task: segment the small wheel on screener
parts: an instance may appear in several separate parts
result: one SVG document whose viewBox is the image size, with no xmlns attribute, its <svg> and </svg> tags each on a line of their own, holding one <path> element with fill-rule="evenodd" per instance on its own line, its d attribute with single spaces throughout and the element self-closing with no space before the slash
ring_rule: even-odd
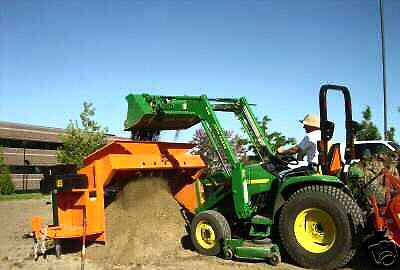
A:
<svg viewBox="0 0 400 270">
<path fill-rule="evenodd" d="M 61 244 L 61 240 L 57 239 L 55 241 L 55 248 L 56 258 L 59 258 L 57 259 L 61 258 L 62 250 Z"/>
<path fill-rule="evenodd" d="M 205 255 L 214 256 L 220 254 L 222 250 L 222 243 L 224 239 L 231 239 L 231 232 L 230 227 L 227 221 L 224 216 L 220 213 L 216 211 L 212 210 L 208 210 L 198 213 L 194 218 L 191 223 L 190 228 L 190 234 L 192 242 L 196 250 L 200 253 Z"/>
</svg>

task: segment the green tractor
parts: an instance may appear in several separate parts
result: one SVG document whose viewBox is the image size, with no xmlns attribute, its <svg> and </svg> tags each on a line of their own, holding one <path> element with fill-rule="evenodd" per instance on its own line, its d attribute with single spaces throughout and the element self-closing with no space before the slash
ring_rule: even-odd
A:
<svg viewBox="0 0 400 270">
<path fill-rule="evenodd" d="M 281 261 L 279 246 L 283 247 L 294 261 L 306 268 L 333 269 L 346 265 L 356 253 L 364 225 L 363 214 L 343 181 L 337 176 L 327 172 L 325 164 L 329 164 L 329 155 L 323 141 L 320 148 L 324 162 L 322 166 L 323 174 L 308 169 L 296 170 L 289 169 L 288 165 L 298 163 L 295 159 L 281 158 L 273 152 L 245 97 L 211 99 L 206 96 L 161 96 L 142 94 L 127 96 L 128 112 L 125 127 L 138 137 L 149 139 L 151 135 L 163 130 L 182 130 L 201 123 L 222 165 L 223 170 L 199 178 L 206 191 L 206 200 L 195 210 L 196 215 L 191 219 L 190 234 L 194 247 L 199 253 L 207 255 L 221 255 L 227 258 L 265 260 L 274 265 Z M 238 118 L 254 149 L 254 162 L 246 164 L 239 160 L 227 139 L 215 112 L 231 112 Z M 323 121 L 322 134 L 330 134 L 334 126 Z M 323 85 L 320 92 L 330 89 L 337 90 L 338 86 Z M 328 136 L 323 135 L 326 142 Z"/>
</svg>

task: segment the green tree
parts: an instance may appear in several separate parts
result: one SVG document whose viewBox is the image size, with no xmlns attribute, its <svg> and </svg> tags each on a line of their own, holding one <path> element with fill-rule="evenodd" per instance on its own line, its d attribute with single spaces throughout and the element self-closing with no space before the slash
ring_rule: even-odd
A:
<svg viewBox="0 0 400 270">
<path fill-rule="evenodd" d="M 272 120 L 266 115 L 261 119 L 263 120 L 259 121 L 258 122 L 271 147 L 272 151 L 276 151 L 279 147 L 289 145 L 295 145 L 296 143 L 296 139 L 291 137 L 287 137 L 285 136 L 280 132 L 274 131 L 270 131 L 269 129 L 269 125 Z"/>
<path fill-rule="evenodd" d="M 360 126 L 360 130 L 357 132 L 356 137 L 357 140 L 379 140 L 382 138 L 377 127 L 376 126 L 372 121 L 372 111 L 370 107 L 371 106 L 367 106 L 365 110 L 362 113 L 363 120 L 361 121 Z"/>
<path fill-rule="evenodd" d="M 92 119 L 95 114 L 95 109 L 91 103 L 85 102 L 83 104 L 83 111 L 80 115 L 81 125 L 79 125 L 77 121 L 71 121 L 66 128 L 64 134 L 61 134 L 60 137 L 63 143 L 63 146 L 57 150 L 57 158 L 60 163 L 69 164 L 75 164 L 80 168 L 83 164 L 83 159 L 88 155 L 103 146 L 106 141 L 107 128 L 102 127 Z"/>
<path fill-rule="evenodd" d="M 396 141 L 395 138 L 396 137 L 395 134 L 395 129 L 394 127 L 390 127 L 390 128 L 387 133 L 388 140 L 392 141 Z M 397 109 L 400 114 L 400 107 L 397 108 Z"/>
<path fill-rule="evenodd" d="M 388 131 L 387 132 L 387 139 L 390 141 L 395 141 L 395 129 L 394 127 L 390 127 Z"/>
<path fill-rule="evenodd" d="M 0 147 L 0 194 L 11 194 L 15 192 L 15 187 L 12 181 L 10 172 L 8 167 L 5 162 L 2 149 Z"/>
</svg>

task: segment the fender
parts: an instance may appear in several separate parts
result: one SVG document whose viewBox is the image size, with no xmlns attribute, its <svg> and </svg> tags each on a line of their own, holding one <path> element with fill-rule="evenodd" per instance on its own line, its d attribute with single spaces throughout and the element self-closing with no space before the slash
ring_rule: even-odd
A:
<svg viewBox="0 0 400 270">
<path fill-rule="evenodd" d="M 287 192 L 293 193 L 296 190 L 304 186 L 311 185 L 319 184 L 337 186 L 341 187 L 346 188 L 343 182 L 338 178 L 336 176 L 320 175 L 315 174 L 315 175 L 298 176 L 286 177 L 282 179 L 277 192 L 277 195 L 275 201 L 273 213 L 274 217 L 278 211 L 282 206 L 288 198 Z"/>
</svg>

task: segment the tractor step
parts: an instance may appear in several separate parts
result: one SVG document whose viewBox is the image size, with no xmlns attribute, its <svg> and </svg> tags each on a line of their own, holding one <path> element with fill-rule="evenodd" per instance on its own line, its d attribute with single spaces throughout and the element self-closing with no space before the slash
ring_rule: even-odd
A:
<svg viewBox="0 0 400 270">
<path fill-rule="evenodd" d="M 273 223 L 271 219 L 260 215 L 256 215 L 251 218 L 251 226 L 249 234 L 250 237 L 258 238 L 265 238 L 270 236 L 271 227 Z"/>
<path fill-rule="evenodd" d="M 280 263 L 281 259 L 279 251 L 279 247 L 275 244 L 268 238 L 264 239 L 251 240 L 235 239 L 224 240 L 224 246 L 223 250 L 225 258 L 230 259 L 234 258 L 250 260 L 265 260 L 271 264 L 276 265 Z"/>
</svg>

